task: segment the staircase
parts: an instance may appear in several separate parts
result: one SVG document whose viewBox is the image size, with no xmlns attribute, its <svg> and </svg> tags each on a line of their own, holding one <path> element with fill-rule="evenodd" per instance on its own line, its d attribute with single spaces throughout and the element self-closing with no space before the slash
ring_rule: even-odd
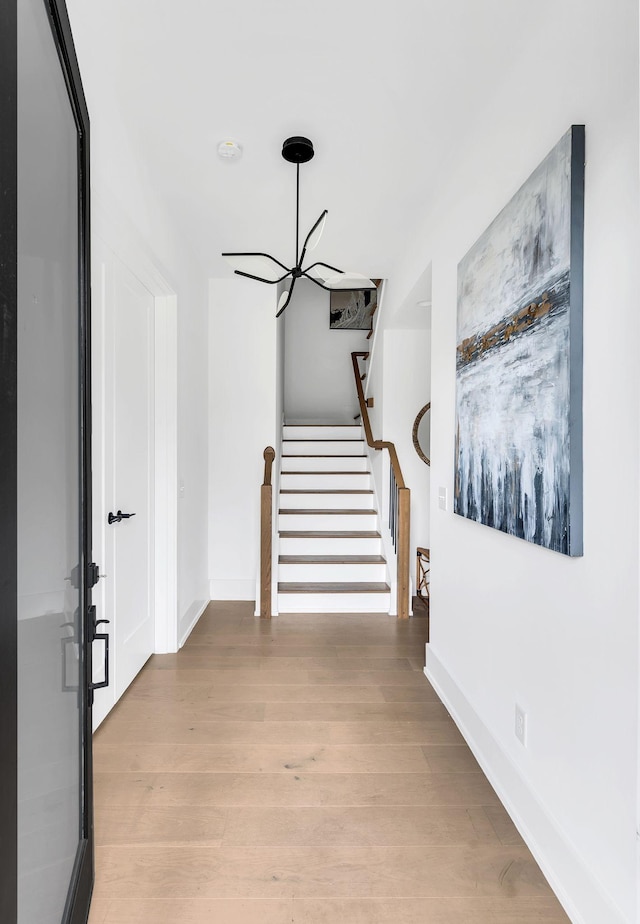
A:
<svg viewBox="0 0 640 924">
<path fill-rule="evenodd" d="M 390 588 L 386 582 L 387 565 L 383 556 L 378 514 L 374 507 L 374 494 L 362 432 L 359 426 L 342 425 L 287 426 L 283 430 L 278 522 L 279 538 L 278 583 L 278 612 L 339 612 L 343 613 L 390 612 Z"/>
</svg>

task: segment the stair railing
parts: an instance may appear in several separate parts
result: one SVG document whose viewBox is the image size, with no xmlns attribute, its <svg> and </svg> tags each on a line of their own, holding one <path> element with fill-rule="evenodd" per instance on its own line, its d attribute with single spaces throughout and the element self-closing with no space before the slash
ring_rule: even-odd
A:
<svg viewBox="0 0 640 924">
<path fill-rule="evenodd" d="M 260 549 L 260 618 L 270 619 L 272 615 L 272 476 L 272 467 L 275 456 L 275 450 L 270 446 L 265 448 L 263 455 L 265 463 L 264 468 L 264 479 L 261 488 L 261 526 Z"/>
<path fill-rule="evenodd" d="M 391 441 L 374 440 L 369 417 L 367 403 L 362 385 L 362 378 L 359 365 L 359 358 L 368 359 L 369 352 L 351 352 L 352 360 L 362 423 L 364 427 L 367 445 L 376 450 L 386 449 L 389 453 L 390 467 L 389 523 L 397 564 L 397 615 L 401 620 L 409 617 L 410 563 L 410 491 L 405 484 L 395 446 Z"/>
</svg>

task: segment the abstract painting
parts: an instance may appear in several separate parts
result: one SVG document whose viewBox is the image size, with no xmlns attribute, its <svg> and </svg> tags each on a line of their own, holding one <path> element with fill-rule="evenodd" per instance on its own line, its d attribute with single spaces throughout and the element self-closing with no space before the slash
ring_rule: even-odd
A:
<svg viewBox="0 0 640 924">
<path fill-rule="evenodd" d="M 372 317 L 377 305 L 378 290 L 371 290 L 357 291 L 352 290 L 332 291 L 330 295 L 330 329 L 370 330 L 372 321 Z"/>
<path fill-rule="evenodd" d="M 573 556 L 582 555 L 582 323 L 584 183 L 584 126 L 572 126 L 464 257 L 458 267 L 456 384 L 455 513 L 557 552 Z"/>
</svg>

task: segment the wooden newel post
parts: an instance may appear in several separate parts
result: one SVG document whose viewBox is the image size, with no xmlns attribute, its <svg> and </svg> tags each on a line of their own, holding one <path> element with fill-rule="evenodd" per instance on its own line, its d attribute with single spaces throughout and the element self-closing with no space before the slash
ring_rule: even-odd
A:
<svg viewBox="0 0 640 924">
<path fill-rule="evenodd" d="M 267 447 L 263 454 L 265 462 L 264 475 L 264 481 L 261 487 L 261 527 L 260 550 L 260 618 L 271 618 L 271 581 L 272 559 L 272 491 L 271 478 L 272 466 L 275 456 L 275 450 L 271 447 Z"/>
<path fill-rule="evenodd" d="M 263 486 L 271 486 L 272 465 L 275 458 L 275 450 L 269 446 L 264 451 L 263 456 L 265 461 L 264 476 Z"/>
<path fill-rule="evenodd" d="M 410 490 L 405 487 L 398 489 L 399 502 L 398 523 L 397 576 L 397 618 L 405 619 L 409 618 L 410 603 L 409 599 L 410 583 Z"/>
</svg>

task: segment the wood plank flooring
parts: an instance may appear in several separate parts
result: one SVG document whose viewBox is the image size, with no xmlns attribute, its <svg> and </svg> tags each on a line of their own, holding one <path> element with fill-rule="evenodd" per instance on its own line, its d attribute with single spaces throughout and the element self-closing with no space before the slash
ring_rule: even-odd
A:
<svg viewBox="0 0 640 924">
<path fill-rule="evenodd" d="M 384 615 L 282 615 L 269 622 L 257 620 L 249 603 L 211 603 L 183 650 L 176 655 L 154 656 L 95 736 L 96 884 L 89 924 L 449 924 L 558 924 L 568 920 L 450 717 L 422 673 L 427 620 L 417 617 L 404 624 Z"/>
</svg>

